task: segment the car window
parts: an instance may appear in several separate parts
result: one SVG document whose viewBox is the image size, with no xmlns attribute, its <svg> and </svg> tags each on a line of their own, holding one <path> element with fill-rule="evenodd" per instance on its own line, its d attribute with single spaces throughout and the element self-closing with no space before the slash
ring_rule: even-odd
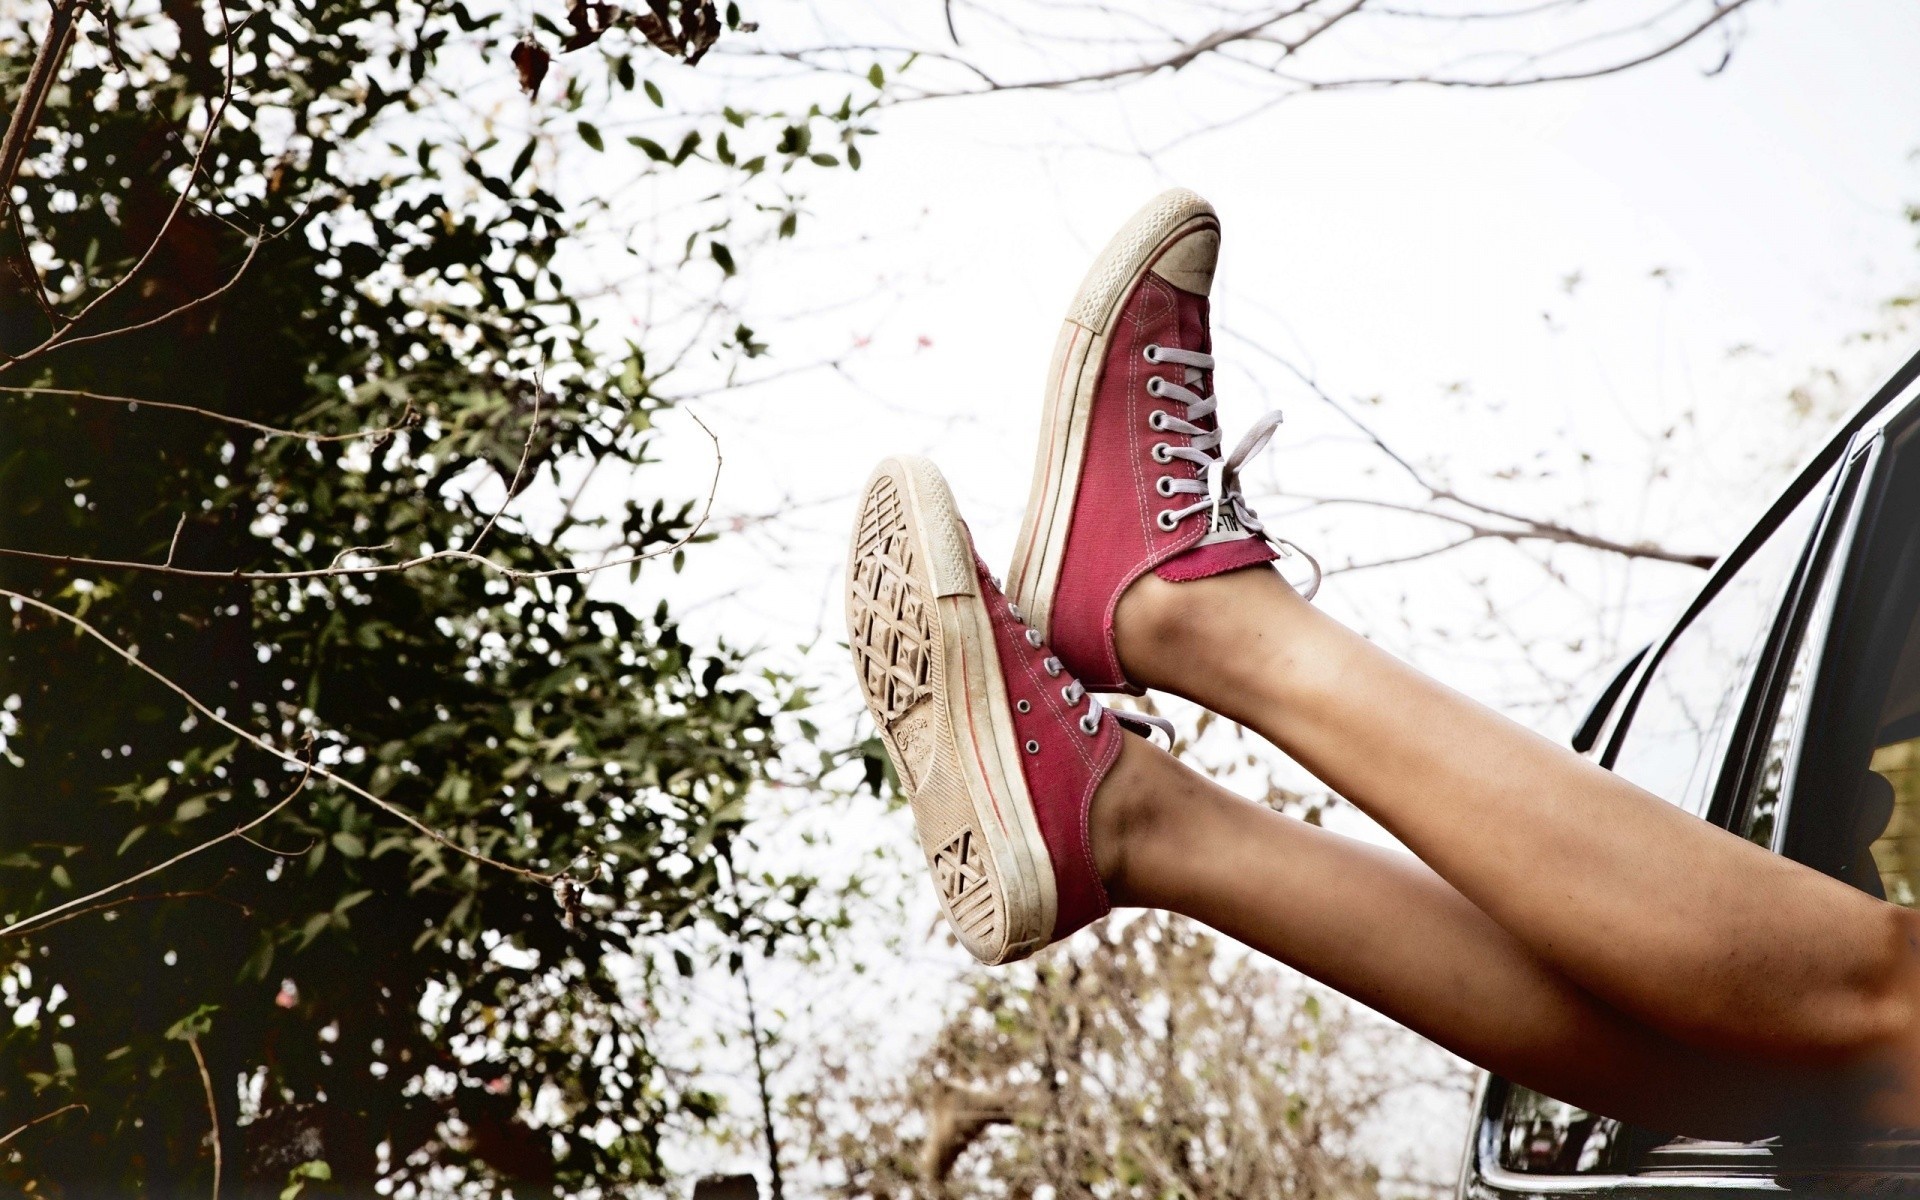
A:
<svg viewBox="0 0 1920 1200">
<path fill-rule="evenodd" d="M 1644 684 L 1611 765 L 1616 773 L 1696 815 L 1704 815 L 1757 665 L 1772 633 L 1789 583 L 1794 577 L 1826 496 L 1825 486 L 1814 488 L 1786 517 L 1669 644 Z"/>
<path fill-rule="evenodd" d="M 1894 434 L 1865 487 L 1858 533 L 1836 589 L 1832 625 L 1800 646 L 1740 832 L 1870 893 L 1912 908 L 1920 901 L 1920 427 Z M 1803 708 L 1819 715 L 1805 726 L 1805 750 L 1795 750 L 1796 719 Z"/>
</svg>

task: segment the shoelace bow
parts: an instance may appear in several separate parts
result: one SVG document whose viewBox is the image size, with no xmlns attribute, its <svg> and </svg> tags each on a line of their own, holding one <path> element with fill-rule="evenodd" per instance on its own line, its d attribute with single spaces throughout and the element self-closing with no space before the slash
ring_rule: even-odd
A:
<svg viewBox="0 0 1920 1200">
<path fill-rule="evenodd" d="M 1149 343 L 1142 354 L 1152 364 L 1172 363 L 1186 368 L 1184 385 L 1153 375 L 1145 388 L 1150 396 L 1183 404 L 1186 420 L 1155 409 L 1148 423 L 1155 432 L 1175 432 L 1191 438 L 1187 447 L 1158 442 L 1152 450 L 1155 461 L 1165 464 L 1177 459 L 1199 466 L 1203 477 L 1190 479 L 1161 476 L 1155 485 L 1161 496 L 1190 495 L 1203 497 L 1183 508 L 1162 511 L 1159 526 L 1167 532 L 1198 513 L 1209 512 L 1210 532 L 1232 527 L 1260 536 L 1284 558 L 1300 555 L 1312 569 L 1312 579 L 1300 594 L 1310 601 L 1319 588 L 1323 573 L 1316 559 L 1298 546 L 1267 531 L 1255 512 L 1247 504 L 1238 482 L 1240 468 L 1267 445 L 1284 418 L 1279 410 L 1271 410 L 1258 419 L 1227 456 L 1215 453 L 1224 441 L 1217 419 L 1212 430 L 1196 423 L 1217 412 L 1217 397 L 1190 389 L 1215 367 L 1215 358 L 1207 353 Z"/>
<path fill-rule="evenodd" d="M 1061 697 L 1069 705 L 1077 705 L 1084 699 L 1088 709 L 1078 722 L 1079 728 L 1090 737 L 1098 733 L 1100 716 L 1104 711 L 1123 724 L 1131 726 L 1142 736 L 1150 737 L 1150 730 L 1157 729 L 1166 736 L 1170 748 L 1175 743 L 1176 731 L 1172 721 L 1162 717 L 1108 707 L 1087 691 L 1079 680 L 1070 680 L 1061 690 Z M 1008 614 L 1022 625 L 1025 641 L 1035 649 L 1044 648 L 1044 639 L 1037 630 L 1026 624 L 1023 612 L 1010 600 L 1005 603 Z M 1049 655 L 1042 660 L 1042 668 L 1050 677 L 1057 678 L 1063 674 L 1064 666 L 1059 658 Z"/>
</svg>

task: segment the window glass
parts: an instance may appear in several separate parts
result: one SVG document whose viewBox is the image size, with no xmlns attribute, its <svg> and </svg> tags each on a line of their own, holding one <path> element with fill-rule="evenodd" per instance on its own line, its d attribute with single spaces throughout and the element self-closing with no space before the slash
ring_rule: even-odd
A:
<svg viewBox="0 0 1920 1200">
<path fill-rule="evenodd" d="M 1679 634 L 1656 665 L 1634 711 L 1612 768 L 1616 773 L 1688 811 L 1704 814 L 1729 740 L 1735 728 L 1753 671 L 1771 632 L 1785 591 L 1797 568 L 1828 489 L 1822 485 L 1803 499 Z"/>
<path fill-rule="evenodd" d="M 1810 675 L 1814 639 L 1804 638 L 1795 652 L 1786 683 L 1781 690 L 1777 711 L 1756 774 L 1751 798 L 1738 830 L 1745 838 L 1767 849 L 1774 848 L 1789 758 L 1800 712 L 1804 704 Z"/>
<path fill-rule="evenodd" d="M 1508 1090 L 1501 1125 L 1500 1164 L 1508 1170 L 1536 1174 L 1567 1175 L 1599 1172 L 1610 1165 L 1612 1157 L 1609 1153 L 1625 1129 L 1619 1122 L 1592 1114 L 1528 1089 L 1512 1085 Z"/>
<path fill-rule="evenodd" d="M 1920 432 L 1912 427 L 1895 436 L 1868 483 L 1855 547 L 1838 588 L 1833 621 L 1815 640 L 1824 646 L 1816 679 L 1799 669 L 1773 736 L 1774 743 L 1791 743 L 1793 705 L 1811 706 L 1818 717 L 1806 724 L 1806 749 L 1771 749 L 1751 802 L 1750 837 L 1770 832 L 1779 851 L 1869 893 L 1912 908 L 1920 901 Z M 1781 830 L 1767 830 L 1767 810 L 1780 807 L 1780 778 L 1788 774 L 1795 782 Z M 1787 770 L 1787 753 L 1801 754 L 1797 768 Z"/>
</svg>

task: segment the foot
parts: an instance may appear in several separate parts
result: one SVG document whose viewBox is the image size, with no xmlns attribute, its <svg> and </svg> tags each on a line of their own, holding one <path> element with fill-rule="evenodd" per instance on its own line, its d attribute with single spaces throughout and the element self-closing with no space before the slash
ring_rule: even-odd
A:
<svg viewBox="0 0 1920 1200">
<path fill-rule="evenodd" d="M 1013 598 L 1090 690 L 1138 692 L 1144 689 L 1126 674 L 1114 641 L 1115 610 L 1128 586 L 1150 571 L 1169 581 L 1193 580 L 1271 561 L 1294 552 L 1269 536 L 1239 490 L 1237 468 L 1271 436 L 1279 414 L 1267 414 L 1233 453 L 1224 455 L 1212 388 L 1208 296 L 1218 255 L 1219 225 L 1212 208 L 1196 194 L 1178 189 L 1163 194 L 1134 216 L 1105 249 L 1086 278 L 1060 333 L 1050 373 L 1032 491 L 1009 578 Z"/>
<path fill-rule="evenodd" d="M 1023 957 L 1105 914 L 1111 908 L 1089 831 L 1089 812 L 1096 791 L 1113 768 L 1124 740 L 1114 717 L 1072 676 L 981 565 L 943 477 L 925 458 L 894 458 L 881 464 L 864 491 L 850 550 L 847 593 L 850 642 L 862 691 L 911 806 L 944 912 L 959 941 L 981 962 L 1000 963 Z"/>
</svg>

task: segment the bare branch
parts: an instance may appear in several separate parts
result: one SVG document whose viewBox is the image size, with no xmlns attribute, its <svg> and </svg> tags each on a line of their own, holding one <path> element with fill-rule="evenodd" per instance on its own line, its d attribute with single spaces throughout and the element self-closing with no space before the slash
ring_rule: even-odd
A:
<svg viewBox="0 0 1920 1200">
<path fill-rule="evenodd" d="M 286 571 L 258 571 L 195 569 L 128 560 L 111 560 L 0 547 L 0 556 L 104 569 L 131 570 L 182 577 L 253 582 L 292 581 L 333 577 L 362 576 L 401 573 L 442 561 L 473 564 L 516 583 L 549 578 L 582 577 L 676 553 L 701 536 L 710 520 L 724 461 L 718 438 L 696 414 L 687 413 L 714 444 L 715 466 L 700 516 L 683 536 L 663 547 L 604 561 L 591 566 L 526 570 L 510 567 L 469 551 L 452 548 L 428 552 L 399 562 L 343 566 L 341 560 L 349 554 L 387 549 L 392 543 L 343 549 L 328 567 Z"/>
<path fill-rule="evenodd" d="M 203 305 L 232 288 L 251 264 L 265 235 L 254 236 L 243 262 L 230 278 L 213 292 L 175 307 L 162 315 L 124 328 L 68 339 L 71 331 L 141 274 L 170 234 L 205 171 L 205 165 L 232 98 L 234 82 L 233 61 L 234 53 L 233 30 L 223 3 L 217 5 L 227 52 L 223 68 L 223 91 L 217 103 L 210 105 L 206 130 L 190 164 L 188 175 L 161 225 L 133 266 L 120 278 L 100 292 L 75 315 L 56 326 L 43 341 L 17 355 L 0 356 L 0 370 L 9 369 L 63 345 L 77 345 L 156 326 Z M 29 128 L 21 134 L 21 154 L 38 117 L 38 109 L 28 118 L 23 107 L 16 110 L 8 132 L 8 142 L 13 140 L 15 126 L 27 119 Z M 77 0 L 69 0 L 60 8 L 69 14 L 78 6 Z"/>
<path fill-rule="evenodd" d="M 461 845 L 429 826 L 412 813 L 345 778 L 276 746 L 232 721 L 81 618 L 28 595 L 0 587 L 0 595 L 73 626 L 184 700 L 199 715 L 270 755 L 328 781 L 393 816 L 427 838 L 472 861 L 549 886 L 564 878 L 567 872 L 540 872 L 508 863 Z M 32 917 L 0 929 L 1 937 L 38 918 Z M 135 877 L 142 878 L 178 859 Z M 253 829 L 257 821 L 242 827 L 242 831 Z"/>
<path fill-rule="evenodd" d="M 390 425 L 367 428 L 339 434 L 321 434 L 274 426 L 192 405 L 100 393 L 81 389 L 41 386 L 0 385 L 0 394 L 56 396 L 61 398 L 123 405 L 131 410 L 146 407 L 189 414 L 255 432 L 266 438 L 298 439 L 322 444 L 345 442 L 371 437 L 383 437 L 412 427 L 419 422 L 409 400 L 399 420 Z"/>
<path fill-rule="evenodd" d="M 213 1158 L 213 1175 L 211 1200 L 219 1200 L 222 1169 L 222 1151 L 217 1104 L 209 1072 L 197 1036 L 189 1036 L 186 1040 L 194 1058 L 203 1087 L 210 1120 L 210 1136 Z"/>
<path fill-rule="evenodd" d="M 76 1102 L 64 1105 L 59 1108 L 33 1118 L 0 1137 L 0 1146 L 3 1146 L 30 1128 L 68 1112 L 78 1109 L 83 1112 L 90 1112 L 88 1105 Z"/>
<path fill-rule="evenodd" d="M 242 837 L 281 811 L 305 789 L 315 769 L 309 758 L 303 765 L 302 775 L 294 787 L 285 797 L 257 816 L 237 827 L 196 845 L 144 870 L 89 893 L 0 927 L 0 937 L 18 936 L 23 929 L 35 926 L 43 927 L 56 923 L 48 919 L 76 909 L 83 912 L 111 906 L 94 903 L 116 891 L 151 877 L 230 839 Z M 46 605 L 38 605 L 41 609 L 63 616 L 67 615 Z M 68 618 L 74 623 L 92 631 L 76 618 Z M 158 679 L 157 673 L 139 663 Z M 110 648 L 119 649 L 111 643 L 106 643 Z M 169 682 L 168 686 L 181 690 Z"/>
<path fill-rule="evenodd" d="M 1655 61 L 1679 50 L 1714 28 L 1723 24 L 1733 13 L 1746 6 L 1752 0 L 1716 0 L 1708 17 L 1675 37 L 1643 53 L 1599 67 L 1563 72 L 1543 72 L 1515 78 L 1479 79 L 1441 76 L 1361 77 L 1329 81 L 1295 81 L 1314 91 L 1324 91 L 1402 86 L 1416 84 L 1447 88 L 1486 90 L 1537 86 L 1545 84 L 1590 80 L 1628 71 Z"/>
<path fill-rule="evenodd" d="M 1571 529 L 1552 521 L 1487 512 L 1517 522 L 1517 528 L 1503 528 L 1481 524 L 1465 517 L 1439 509 L 1367 497 L 1316 496 L 1289 493 L 1297 498 L 1318 505 L 1339 505 L 1374 508 L 1447 522 L 1467 531 L 1469 536 L 1441 549 L 1449 549 L 1477 540 L 1497 540 L 1515 543 L 1539 541 L 1576 545 L 1628 558 L 1651 560 L 1709 570 L 1717 560 L 1717 556 L 1669 550 L 1654 543 L 1628 543 Z M 1435 499 L 1464 503 L 1447 493 L 1437 493 Z"/>
<path fill-rule="evenodd" d="M 0 143 L 0 205 L 12 206 L 12 190 L 25 158 L 26 150 L 40 121 L 46 99 L 59 75 L 71 46 L 80 0 L 55 0 L 51 7 L 48 28 L 37 51 L 21 94 L 10 117 L 4 138 Z"/>
<path fill-rule="evenodd" d="M 537 382 L 534 389 L 533 409 L 529 431 L 521 450 L 519 460 L 502 502 L 465 549 L 470 554 L 475 552 L 518 493 L 523 475 L 540 427 L 542 385 Z"/>
<path fill-rule="evenodd" d="M 133 895 L 98 902 L 76 910 L 70 910 L 57 918 L 40 923 L 33 932 L 37 934 L 95 912 L 115 910 L 127 904 L 190 898 L 208 899 L 236 909 L 245 917 L 251 917 L 253 910 L 245 904 L 207 889 L 191 889 Z"/>
<path fill-rule="evenodd" d="M 1348 571 L 1422 558 L 1477 540 L 1488 539 L 1512 542 L 1542 541 L 1576 545 L 1629 558 L 1646 559 L 1709 570 L 1717 560 L 1717 555 L 1678 551 L 1648 542 L 1625 542 L 1576 529 L 1550 519 L 1532 516 L 1463 496 L 1448 485 L 1436 481 L 1389 444 L 1377 431 L 1328 393 L 1316 380 L 1287 358 L 1243 335 L 1229 332 L 1237 340 L 1289 372 L 1319 400 L 1334 411 L 1426 494 L 1429 504 L 1450 504 L 1481 516 L 1511 523 L 1512 529 L 1490 525 L 1438 508 L 1365 497 L 1298 497 L 1317 504 L 1339 504 L 1371 507 L 1446 521 L 1468 532 L 1468 536 L 1441 548 L 1404 559 L 1387 560 L 1377 564 L 1352 564 L 1337 570 Z"/>
</svg>

